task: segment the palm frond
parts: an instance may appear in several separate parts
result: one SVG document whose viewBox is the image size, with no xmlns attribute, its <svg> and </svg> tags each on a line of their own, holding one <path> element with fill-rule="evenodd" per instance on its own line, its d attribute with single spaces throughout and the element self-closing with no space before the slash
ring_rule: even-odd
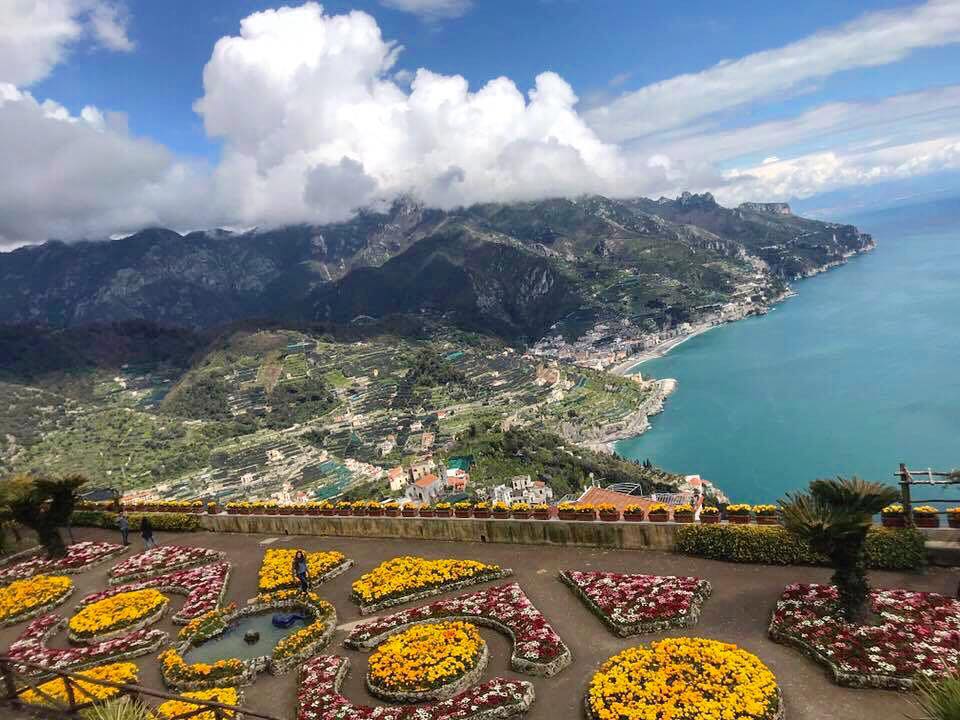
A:
<svg viewBox="0 0 960 720">
<path fill-rule="evenodd" d="M 895 501 L 899 495 L 897 489 L 886 484 L 865 481 L 857 477 L 845 478 L 839 476 L 835 479 L 820 479 L 810 482 L 810 492 L 822 502 L 850 514 L 860 513 L 871 516 L 881 511 L 883 507 Z"/>
<path fill-rule="evenodd" d="M 923 714 L 918 720 L 960 720 L 960 673 L 938 681 L 926 679 L 921 680 L 917 687 L 916 704 Z"/>
</svg>

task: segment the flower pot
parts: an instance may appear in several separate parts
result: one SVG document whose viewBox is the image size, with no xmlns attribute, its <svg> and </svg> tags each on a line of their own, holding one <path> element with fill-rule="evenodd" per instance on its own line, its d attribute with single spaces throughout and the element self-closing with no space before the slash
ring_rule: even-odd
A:
<svg viewBox="0 0 960 720">
<path fill-rule="evenodd" d="M 373 517 L 379 517 L 383 516 L 384 510 L 381 508 L 369 508 L 367 511 L 367 515 Z"/>
<path fill-rule="evenodd" d="M 320 508 L 309 508 L 307 512 L 308 515 L 313 516 L 320 516 L 322 512 Z"/>
<path fill-rule="evenodd" d="M 491 511 L 488 509 L 474 509 L 473 514 L 474 518 L 481 519 L 489 519 L 491 516 Z"/>
<path fill-rule="evenodd" d="M 435 516 L 435 511 L 432 509 L 420 509 L 419 514 L 420 518 L 431 518 Z"/>
<path fill-rule="evenodd" d="M 601 521 L 610 522 L 614 522 L 619 521 L 620 517 L 620 512 L 600 512 L 599 515 Z"/>
<path fill-rule="evenodd" d="M 390 517 L 395 517 L 399 516 L 400 512 L 399 508 L 385 508 L 384 511 L 385 516 Z"/>
<path fill-rule="evenodd" d="M 356 508 L 352 508 L 352 516 L 366 516 L 368 513 L 368 509 L 364 507 L 358 508 L 354 507 Z"/>
<path fill-rule="evenodd" d="M 623 520 L 630 522 L 640 522 L 644 520 L 644 513 L 626 513 L 626 511 L 623 515 Z"/>
<path fill-rule="evenodd" d="M 778 525 L 780 524 L 778 516 L 774 515 L 756 515 L 756 521 L 758 525 Z"/>
<path fill-rule="evenodd" d="M 595 521 L 597 518 L 597 514 L 595 510 L 590 512 L 576 512 L 576 519 L 580 521 Z"/>
<path fill-rule="evenodd" d="M 558 513 L 559 519 L 564 520 L 575 520 L 577 513 L 574 511 L 559 511 Z"/>
<path fill-rule="evenodd" d="M 435 517 L 442 518 L 450 518 L 452 515 L 452 510 L 448 508 L 446 509 L 439 509 L 435 510 Z"/>
<path fill-rule="evenodd" d="M 667 512 L 654 512 L 648 514 L 647 519 L 651 522 L 667 522 L 669 515 Z"/>
<path fill-rule="evenodd" d="M 402 517 L 417 517 L 418 513 L 417 509 L 413 508 L 413 509 L 404 508 L 402 511 Z"/>
<path fill-rule="evenodd" d="M 914 522 L 917 527 L 928 528 L 935 528 L 940 526 L 939 516 L 930 514 L 914 514 Z"/>
<path fill-rule="evenodd" d="M 716 524 L 720 522 L 720 518 L 719 514 L 701 514 L 700 519 L 700 524 Z"/>
<path fill-rule="evenodd" d="M 492 514 L 493 518 L 498 519 L 510 519 L 511 515 L 510 511 L 493 511 Z"/>
<path fill-rule="evenodd" d="M 539 511 L 533 511 L 533 518 L 537 520 L 550 520 L 550 510 L 541 510 Z"/>
<path fill-rule="evenodd" d="M 454 512 L 456 518 L 469 518 L 471 514 L 470 509 L 456 509 Z"/>
<path fill-rule="evenodd" d="M 735 524 L 742 525 L 749 524 L 751 519 L 750 515 L 728 515 L 728 522 L 731 524 Z"/>
<path fill-rule="evenodd" d="M 336 512 L 334 508 L 323 508 L 320 510 L 320 514 L 327 517 L 334 516 Z"/>
<path fill-rule="evenodd" d="M 881 518 L 883 527 L 901 528 L 906 527 L 906 518 L 902 513 L 897 515 L 883 515 Z"/>
<path fill-rule="evenodd" d="M 512 517 L 515 519 L 529 519 L 533 516 L 531 511 L 512 511 Z"/>
<path fill-rule="evenodd" d="M 694 519 L 694 514 L 691 512 L 681 512 L 675 513 L 673 519 L 675 523 L 684 523 L 682 524 L 692 523 Z"/>
<path fill-rule="evenodd" d="M 948 526 L 951 528 L 960 529 L 960 516 L 954 516 L 957 514 L 948 514 Z"/>
</svg>

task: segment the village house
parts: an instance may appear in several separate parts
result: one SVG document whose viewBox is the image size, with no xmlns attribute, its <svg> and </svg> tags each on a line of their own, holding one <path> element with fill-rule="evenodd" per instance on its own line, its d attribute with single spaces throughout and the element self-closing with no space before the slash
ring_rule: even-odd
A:
<svg viewBox="0 0 960 720">
<path fill-rule="evenodd" d="M 387 471 L 387 477 L 389 484 L 390 492 L 400 492 L 408 483 L 407 475 L 402 466 L 397 466 Z"/>
<path fill-rule="evenodd" d="M 436 465 L 432 458 L 419 461 L 411 465 L 410 470 L 410 477 L 412 482 L 416 482 L 423 477 L 434 472 Z"/>
<path fill-rule="evenodd" d="M 454 468 L 446 470 L 446 484 L 449 491 L 454 492 L 464 492 L 469 482 L 470 474 L 460 468 Z"/>
<path fill-rule="evenodd" d="M 423 504 L 429 504 L 433 503 L 442 495 L 445 488 L 445 484 L 443 480 L 436 475 L 431 473 L 423 476 L 406 487 L 405 496 L 411 501 Z"/>
</svg>

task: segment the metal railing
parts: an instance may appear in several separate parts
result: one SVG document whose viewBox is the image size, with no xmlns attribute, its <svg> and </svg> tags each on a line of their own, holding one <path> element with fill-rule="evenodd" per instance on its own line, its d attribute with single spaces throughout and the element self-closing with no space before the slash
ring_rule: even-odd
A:
<svg viewBox="0 0 960 720">
<path fill-rule="evenodd" d="M 909 470 L 905 464 L 901 463 L 898 470 L 894 475 L 898 477 L 901 491 L 901 500 L 907 525 L 911 527 L 915 526 L 913 506 L 919 504 L 933 504 L 960 503 L 960 499 L 936 498 L 915 499 L 912 495 L 913 486 L 939 487 L 957 486 L 960 490 L 960 473 L 956 471 L 935 471 L 931 469 L 917 470 Z M 939 511 L 938 514 L 945 514 L 945 511 Z"/>
<path fill-rule="evenodd" d="M 233 720 L 242 716 L 256 720 L 284 720 L 261 712 L 212 700 L 197 699 L 144 687 L 139 685 L 118 683 L 84 676 L 81 670 L 77 673 L 51 669 L 33 662 L 0 656 L 0 678 L 2 682 L 0 701 L 7 706 L 54 718 L 72 718 L 95 702 L 102 702 L 104 698 L 98 698 L 87 688 L 92 685 L 118 690 L 112 697 L 128 696 L 142 701 L 149 705 L 148 699 L 164 702 L 172 700 L 195 706 L 194 708 L 164 720 L 188 720 L 202 715 L 213 720 Z M 40 689 L 43 684 L 58 679 L 62 681 L 66 702 Z M 45 704 L 27 703 L 20 696 L 29 691 L 42 699 Z M 24 669 L 36 671 L 33 676 Z M 151 717 L 160 717 L 153 711 Z"/>
</svg>

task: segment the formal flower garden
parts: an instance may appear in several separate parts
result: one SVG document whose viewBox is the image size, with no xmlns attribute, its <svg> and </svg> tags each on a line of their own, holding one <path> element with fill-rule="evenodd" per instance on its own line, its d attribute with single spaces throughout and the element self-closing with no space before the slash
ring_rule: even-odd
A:
<svg viewBox="0 0 960 720">
<path fill-rule="evenodd" d="M 25 580 L 16 580 L 4 587 L 0 587 L 0 625 L 5 626 L 15 624 L 49 611 L 66 601 L 75 588 L 69 577 L 40 575 Z"/>
<path fill-rule="evenodd" d="M 128 548 L 118 544 L 103 542 L 84 541 L 69 545 L 65 557 L 52 560 L 39 556 L 0 568 L 0 583 L 6 583 L 12 580 L 29 578 L 41 574 L 74 574 L 84 572 L 125 552 Z"/>
<path fill-rule="evenodd" d="M 292 565 L 298 549 L 267 549 L 259 573 L 259 589 L 261 593 L 294 588 L 299 584 L 292 572 Z M 314 587 L 348 570 L 353 564 L 341 552 L 317 552 L 305 553 L 310 583 Z"/>
<path fill-rule="evenodd" d="M 105 640 L 125 634 L 132 629 L 139 629 L 155 623 L 165 611 L 169 601 L 167 597 L 155 589 L 151 588 L 116 594 L 86 605 L 72 616 L 68 622 L 70 640 L 79 644 L 97 640 Z"/>
<path fill-rule="evenodd" d="M 200 547 L 172 545 L 165 545 L 149 549 L 115 565 L 110 572 L 110 583 L 114 585 L 126 584 L 193 567 L 225 561 L 226 557 L 223 553 Z"/>
</svg>

